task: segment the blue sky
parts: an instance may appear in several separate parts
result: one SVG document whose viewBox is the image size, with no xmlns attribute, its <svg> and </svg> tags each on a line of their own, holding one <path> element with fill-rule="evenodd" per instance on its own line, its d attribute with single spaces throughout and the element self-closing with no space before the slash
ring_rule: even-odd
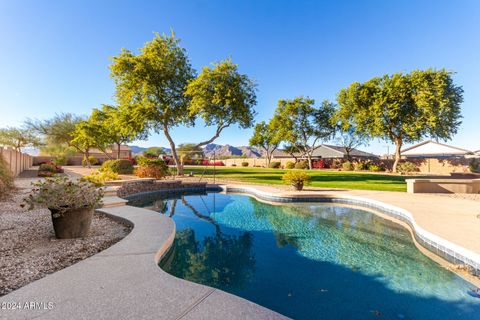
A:
<svg viewBox="0 0 480 320">
<path fill-rule="evenodd" d="M 198 69 L 213 62 L 229 57 L 258 84 L 258 121 L 271 118 L 278 99 L 306 95 L 319 102 L 324 99 L 334 99 L 337 91 L 355 81 L 364 81 L 381 74 L 431 67 L 455 71 L 455 83 L 464 87 L 463 124 L 451 144 L 470 149 L 480 149 L 479 129 L 480 119 L 480 1 L 286 1 L 282 0 L 262 1 L 48 1 L 0 1 L 0 127 L 21 125 L 25 118 L 48 118 L 61 111 L 87 115 L 91 109 L 105 103 L 112 103 L 114 88 L 108 69 L 111 57 L 119 53 L 121 48 L 136 50 L 153 37 L 154 32 L 168 32 L 173 28 L 187 50 L 194 67 Z M 205 140 L 213 133 L 213 128 L 205 129 L 200 122 L 195 129 L 178 128 L 172 133 L 178 143 Z M 252 132 L 233 127 L 224 131 L 217 144 L 246 145 Z M 152 134 L 148 140 L 136 145 L 169 145 L 163 136 Z M 374 141 L 367 149 L 380 154 L 387 151 L 385 142 Z"/>
</svg>

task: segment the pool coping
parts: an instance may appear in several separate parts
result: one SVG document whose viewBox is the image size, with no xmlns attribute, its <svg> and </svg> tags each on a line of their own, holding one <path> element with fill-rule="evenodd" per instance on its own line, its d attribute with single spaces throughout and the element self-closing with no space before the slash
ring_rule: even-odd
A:
<svg viewBox="0 0 480 320">
<path fill-rule="evenodd" d="M 131 224 L 133 228 L 129 235 L 111 247 L 93 256 L 27 285 L 0 298 L 0 302 L 53 302 L 54 308 L 47 308 L 12 310 L 1 310 L 0 319 L 49 319 L 122 318 L 129 317 L 145 319 L 171 318 L 176 319 L 197 319 L 201 318 L 218 319 L 287 319 L 285 316 L 242 298 L 223 291 L 174 277 L 158 267 L 158 263 L 171 247 L 175 234 L 175 224 L 172 219 L 151 210 L 126 205 L 118 207 L 103 208 L 98 211 L 118 220 Z M 448 241 L 426 230 L 418 225 L 409 211 L 383 202 L 363 197 L 342 194 L 308 193 L 288 195 L 265 191 L 253 186 L 237 185 L 208 185 L 207 191 L 221 190 L 228 193 L 241 193 L 250 195 L 264 201 L 280 203 L 293 202 L 327 202 L 354 205 L 376 210 L 408 224 L 416 239 L 429 250 L 445 258 L 471 265 L 478 271 L 480 264 L 480 255 Z M 162 317 L 158 314 L 161 309 Z"/>
</svg>

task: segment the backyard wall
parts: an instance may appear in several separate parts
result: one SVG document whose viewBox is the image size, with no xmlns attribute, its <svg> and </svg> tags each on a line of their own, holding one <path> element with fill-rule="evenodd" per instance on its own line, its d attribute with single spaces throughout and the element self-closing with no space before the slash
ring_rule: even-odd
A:
<svg viewBox="0 0 480 320">
<path fill-rule="evenodd" d="M 469 159 L 463 158 L 448 158 L 444 159 L 430 158 L 410 158 L 410 159 L 403 160 L 416 163 L 419 173 L 444 174 L 457 173 L 469 173 Z M 238 167 L 241 167 L 242 162 L 247 162 L 249 163 L 248 167 L 256 167 L 254 166 L 266 167 L 266 160 L 263 158 L 234 158 L 230 159 L 225 159 L 221 160 L 228 168 L 234 164 Z M 388 169 L 391 169 L 393 163 L 393 159 L 386 160 L 380 159 L 370 160 L 370 161 L 378 165 L 382 165 Z M 273 158 L 271 162 L 281 162 L 281 166 L 284 167 L 287 162 L 295 162 L 295 158 Z M 325 159 L 325 162 L 330 165 L 331 163 L 331 159 Z M 342 161 L 346 161 L 346 159 L 341 159 Z"/>
<path fill-rule="evenodd" d="M 10 170 L 14 176 L 18 176 L 22 172 L 32 167 L 33 163 L 33 157 L 27 154 L 19 152 L 9 148 L 0 147 L 0 154 L 5 160 Z"/>
</svg>

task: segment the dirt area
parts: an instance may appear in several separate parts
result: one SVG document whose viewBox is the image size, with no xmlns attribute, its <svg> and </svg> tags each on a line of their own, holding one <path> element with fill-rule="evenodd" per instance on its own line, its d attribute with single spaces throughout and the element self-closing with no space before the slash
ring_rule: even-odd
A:
<svg viewBox="0 0 480 320">
<path fill-rule="evenodd" d="M 0 201 L 0 296 L 4 295 L 33 281 L 42 278 L 48 274 L 64 268 L 107 248 L 125 237 L 132 230 L 129 226 L 115 221 L 99 213 L 94 214 L 91 229 L 88 238 L 79 239 L 59 240 L 55 238 L 50 213 L 47 209 L 37 209 L 28 211 L 20 207 L 22 200 L 29 192 L 31 182 L 37 180 L 35 171 L 27 172 L 15 180 L 16 190 Z"/>
</svg>

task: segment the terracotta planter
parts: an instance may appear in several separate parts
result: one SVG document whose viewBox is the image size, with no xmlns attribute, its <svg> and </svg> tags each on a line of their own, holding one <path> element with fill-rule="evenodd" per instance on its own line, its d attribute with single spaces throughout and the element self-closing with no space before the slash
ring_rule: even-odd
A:
<svg viewBox="0 0 480 320">
<path fill-rule="evenodd" d="M 304 183 L 302 182 L 297 182 L 293 183 L 292 181 L 292 185 L 291 183 L 293 189 L 297 191 L 301 191 L 303 189 L 304 185 Z"/>
<path fill-rule="evenodd" d="M 88 208 L 83 208 L 79 209 L 69 210 L 62 214 L 58 217 L 54 217 L 54 215 L 57 215 L 58 211 L 54 210 L 50 210 L 52 214 L 52 220 L 56 238 L 61 239 L 81 238 L 86 237 L 89 231 L 93 215 L 94 209 Z"/>
</svg>

